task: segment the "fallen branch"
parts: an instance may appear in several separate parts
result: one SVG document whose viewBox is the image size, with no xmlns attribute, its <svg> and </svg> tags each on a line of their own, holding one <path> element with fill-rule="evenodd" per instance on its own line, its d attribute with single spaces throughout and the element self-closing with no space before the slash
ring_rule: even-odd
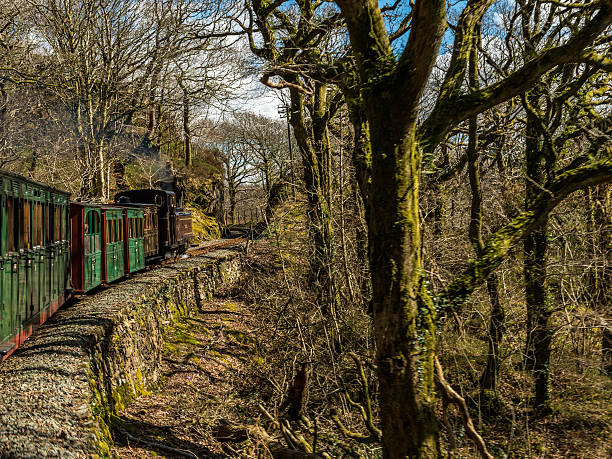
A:
<svg viewBox="0 0 612 459">
<path fill-rule="evenodd" d="M 131 440 L 172 453 L 191 458 L 198 459 L 198 456 L 192 452 L 187 450 L 183 450 L 168 446 L 160 443 L 142 439 L 134 436 L 122 429 L 118 429 L 121 433 Z"/>
<path fill-rule="evenodd" d="M 483 440 L 476 430 L 473 423 L 466 404 L 464 398 L 455 391 L 445 379 L 441 365 L 437 357 L 435 359 L 436 383 L 447 403 L 453 403 L 458 407 L 469 438 L 474 442 L 481 456 L 487 459 L 493 459 L 493 456 L 489 453 Z"/>
<path fill-rule="evenodd" d="M 282 447 L 278 447 L 270 451 L 273 458 L 276 459 L 319 459 L 323 457 L 316 454 L 311 453 L 307 453 L 286 448 Z"/>
</svg>

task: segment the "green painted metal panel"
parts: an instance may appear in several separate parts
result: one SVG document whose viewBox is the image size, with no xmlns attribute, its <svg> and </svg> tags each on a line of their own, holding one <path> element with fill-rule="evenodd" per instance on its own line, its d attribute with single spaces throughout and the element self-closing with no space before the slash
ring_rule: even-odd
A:
<svg viewBox="0 0 612 459">
<path fill-rule="evenodd" d="M 69 201 L 68 195 L 52 191 L 43 184 L 38 184 L 5 171 L 0 171 L 0 344 L 21 334 L 23 324 L 30 320 L 36 321 L 38 315 L 61 297 L 69 286 L 69 238 L 68 225 L 64 224 L 63 233 L 52 239 L 47 235 L 54 226 L 48 219 L 47 210 L 53 207 L 47 203 L 56 202 L 62 204 L 61 218 L 68 222 L 67 206 Z"/>
<path fill-rule="evenodd" d="M 10 321 L 12 332 L 12 334 L 17 334 L 21 329 L 21 318 L 19 304 L 19 257 L 17 254 L 13 254 L 7 258 L 5 277 L 8 292 L 8 309 L 10 316 Z"/>
<path fill-rule="evenodd" d="M 24 253 L 20 253 L 17 260 L 17 267 L 18 269 L 16 273 L 17 295 L 17 315 L 16 315 L 18 322 L 21 322 L 27 320 L 29 316 L 28 292 L 27 285 L 28 263 L 27 254 Z"/>
<path fill-rule="evenodd" d="M 5 192 L 5 183 L 2 183 L 2 194 L 0 197 L 0 342 L 6 341 L 11 337 L 14 327 L 14 315 L 15 315 L 12 298 L 12 285 L 11 262 L 10 258 L 7 253 L 8 241 L 7 211 L 6 206 L 7 200 Z"/>
<path fill-rule="evenodd" d="M 14 315 L 15 315 L 12 298 L 12 288 L 11 263 L 9 257 L 2 257 L 2 261 L 0 267 L 0 287 L 1 291 L 0 320 L 0 343 L 10 338 L 14 328 Z"/>
<path fill-rule="evenodd" d="M 144 211 L 140 209 L 127 209 L 128 233 L 129 266 L 129 272 L 133 272 L 141 270 L 145 268 L 144 253 Z"/>
<path fill-rule="evenodd" d="M 107 282 L 111 282 L 124 276 L 125 271 L 124 266 L 124 244 L 123 239 L 125 231 L 123 227 L 123 217 L 121 209 L 105 209 L 106 240 L 106 276 Z"/>
<path fill-rule="evenodd" d="M 101 284 L 102 258 L 101 235 L 101 216 L 99 208 L 92 208 L 86 207 L 84 213 L 85 224 L 84 233 L 84 289 L 87 291 Z"/>
</svg>

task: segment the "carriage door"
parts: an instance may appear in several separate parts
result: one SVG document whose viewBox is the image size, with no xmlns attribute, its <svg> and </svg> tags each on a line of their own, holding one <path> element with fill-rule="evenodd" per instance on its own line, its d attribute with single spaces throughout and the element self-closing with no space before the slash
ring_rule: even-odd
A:
<svg viewBox="0 0 612 459">
<path fill-rule="evenodd" d="M 44 276 L 43 218 L 43 204 L 37 199 L 32 201 L 32 215 L 31 219 L 32 223 L 31 235 L 32 239 L 31 243 L 32 247 L 30 267 L 31 279 L 30 278 L 31 296 L 31 307 L 32 315 L 35 316 L 39 314 L 43 306 Z M 36 198 L 41 195 L 39 190 L 34 191 Z"/>
<path fill-rule="evenodd" d="M 12 331 L 12 316 L 10 292 L 10 283 L 5 281 L 5 276 L 7 272 L 10 274 L 10 260 L 7 264 L 8 238 L 8 227 L 11 222 L 7 222 L 7 199 L 3 189 L 0 189 L 0 203 L 1 201 L 0 210 L 0 278 L 0 343 L 10 336 Z M 3 185 L 2 180 L 0 180 L 0 185 Z"/>
<path fill-rule="evenodd" d="M 100 209 L 85 208 L 84 225 L 84 291 L 90 290 L 101 283 L 101 271 L 102 267 L 101 252 L 101 234 L 100 213 Z"/>
</svg>

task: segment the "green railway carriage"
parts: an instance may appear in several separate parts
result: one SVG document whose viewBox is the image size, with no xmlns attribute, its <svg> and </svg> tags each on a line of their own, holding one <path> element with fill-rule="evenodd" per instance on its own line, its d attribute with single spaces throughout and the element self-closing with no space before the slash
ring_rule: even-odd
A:
<svg viewBox="0 0 612 459">
<path fill-rule="evenodd" d="M 186 249 L 191 233 L 191 215 L 174 207 L 174 193 L 157 190 L 136 190 L 134 196 L 142 199 L 144 203 L 109 204 L 101 205 L 69 201 L 70 194 L 0 169 L 0 362 L 13 352 L 36 328 L 47 320 L 74 292 L 85 293 L 101 285 L 110 283 L 145 268 L 145 264 Z"/>
<path fill-rule="evenodd" d="M 5 171 L 0 171 L 0 359 L 4 359 L 40 325 L 64 303 L 69 289 L 70 237 L 68 222 L 69 194 Z"/>
<path fill-rule="evenodd" d="M 125 275 L 125 261 L 124 238 L 124 222 L 122 209 L 114 207 L 105 207 L 102 208 L 104 225 L 103 228 L 103 237 L 105 244 L 104 248 L 103 281 L 109 283 L 121 278 Z"/>
<path fill-rule="evenodd" d="M 145 244 L 144 225 L 145 213 L 143 209 L 133 208 L 124 208 L 124 220 L 127 231 L 125 242 L 125 247 L 127 256 L 126 268 L 126 272 L 132 273 L 141 270 L 145 268 Z"/>
</svg>

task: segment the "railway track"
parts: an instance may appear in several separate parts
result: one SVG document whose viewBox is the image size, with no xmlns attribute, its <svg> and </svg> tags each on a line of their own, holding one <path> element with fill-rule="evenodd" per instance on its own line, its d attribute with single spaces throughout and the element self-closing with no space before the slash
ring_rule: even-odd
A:
<svg viewBox="0 0 612 459">
<path fill-rule="evenodd" d="M 187 256 L 199 256 L 204 254 L 215 250 L 221 248 L 226 248 L 234 246 L 242 243 L 247 242 L 247 238 L 242 238 L 234 238 L 221 241 L 220 242 L 203 247 L 196 247 L 191 249 L 187 251 Z"/>
<path fill-rule="evenodd" d="M 223 248 L 228 248 L 247 242 L 249 239 L 242 237 L 235 237 L 237 238 L 225 239 L 203 247 L 199 246 L 188 249 L 186 254 L 187 258 L 198 256 Z M 181 257 L 180 255 L 176 257 L 167 259 L 147 266 L 145 270 L 148 271 L 155 269 L 158 267 L 178 261 Z"/>
</svg>

